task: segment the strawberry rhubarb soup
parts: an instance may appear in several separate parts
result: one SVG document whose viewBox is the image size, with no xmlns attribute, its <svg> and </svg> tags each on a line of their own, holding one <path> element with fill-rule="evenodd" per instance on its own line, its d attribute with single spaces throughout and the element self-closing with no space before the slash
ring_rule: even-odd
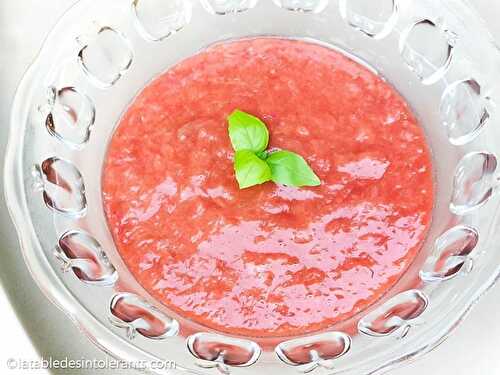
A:
<svg viewBox="0 0 500 375">
<path fill-rule="evenodd" d="M 335 50 L 311 42 L 274 38 L 256 38 L 217 44 L 177 64 L 146 86 L 124 114 L 110 143 L 103 171 L 103 200 L 109 227 L 121 256 L 139 283 L 155 298 L 184 318 L 218 331 L 253 337 L 294 336 L 325 329 L 356 315 L 377 301 L 395 285 L 417 256 L 430 225 L 434 196 L 431 158 L 425 135 L 406 101 L 387 82 L 366 67 Z"/>
</svg>

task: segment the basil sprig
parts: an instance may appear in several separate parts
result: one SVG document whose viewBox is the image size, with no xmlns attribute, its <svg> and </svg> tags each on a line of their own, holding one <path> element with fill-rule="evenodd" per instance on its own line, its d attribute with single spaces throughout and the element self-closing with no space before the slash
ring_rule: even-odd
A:
<svg viewBox="0 0 500 375">
<path fill-rule="evenodd" d="M 319 186 L 321 181 L 302 156 L 292 152 L 284 150 L 273 152 L 266 151 L 269 144 L 269 132 L 266 125 L 258 118 L 242 111 L 236 110 L 228 117 L 229 127 L 229 136 L 235 152 L 234 165 L 235 174 L 241 190 L 270 181 L 280 184 L 294 187 Z"/>
</svg>

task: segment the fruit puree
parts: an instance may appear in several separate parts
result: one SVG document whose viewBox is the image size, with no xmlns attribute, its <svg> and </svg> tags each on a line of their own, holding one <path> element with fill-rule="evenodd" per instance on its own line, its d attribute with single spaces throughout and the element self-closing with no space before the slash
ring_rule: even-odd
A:
<svg viewBox="0 0 500 375">
<path fill-rule="evenodd" d="M 431 158 L 424 134 L 405 100 L 382 78 L 361 64 L 332 49 L 308 42 L 274 38 L 258 38 L 217 44 L 179 63 L 147 85 L 124 114 L 110 143 L 103 175 L 103 199 L 109 226 L 120 254 L 137 281 L 156 299 L 183 317 L 213 329 L 239 335 L 265 337 L 298 335 L 327 328 L 351 317 L 380 299 L 399 279 L 418 254 L 430 224 L 434 197 Z M 270 130 L 270 147 L 293 151 L 303 156 L 321 180 L 321 186 L 301 189 L 268 183 L 243 190 L 239 190 L 233 168 L 233 151 L 228 134 L 227 116 L 237 108 L 261 118 Z"/>
</svg>

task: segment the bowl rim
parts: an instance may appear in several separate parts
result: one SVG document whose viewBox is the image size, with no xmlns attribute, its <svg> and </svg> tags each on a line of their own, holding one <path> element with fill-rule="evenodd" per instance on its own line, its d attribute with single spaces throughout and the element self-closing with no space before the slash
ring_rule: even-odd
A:
<svg viewBox="0 0 500 375">
<path fill-rule="evenodd" d="M 16 90 L 9 121 L 9 132 L 4 164 L 4 195 L 9 214 L 15 227 L 22 255 L 32 277 L 47 299 L 64 313 L 91 342 L 105 353 L 116 359 L 130 362 L 139 361 L 159 362 L 160 358 L 138 347 L 106 326 L 96 318 L 82 305 L 60 279 L 45 257 L 39 257 L 35 255 L 44 251 L 37 237 L 25 198 L 25 192 L 23 179 L 22 154 L 18 153 L 18 146 L 22 143 L 29 112 L 25 105 L 29 84 L 36 76 L 46 46 L 56 35 L 67 15 L 84 9 L 86 4 L 91 4 L 95 0 L 79 0 L 65 10 L 44 39 L 35 58 L 23 76 Z M 500 265 L 456 314 L 456 318 L 448 322 L 430 341 L 419 345 L 410 353 L 379 364 L 365 375 L 379 375 L 414 361 L 435 349 L 446 340 L 467 316 L 476 304 L 500 279 Z M 204 373 L 177 365 L 175 370 L 154 369 L 156 374 L 171 374 L 176 371 L 203 375 Z M 477 16 L 481 23 L 485 22 L 468 0 L 458 0 L 471 12 Z M 489 41 L 500 50 L 492 35 L 488 32 Z"/>
</svg>

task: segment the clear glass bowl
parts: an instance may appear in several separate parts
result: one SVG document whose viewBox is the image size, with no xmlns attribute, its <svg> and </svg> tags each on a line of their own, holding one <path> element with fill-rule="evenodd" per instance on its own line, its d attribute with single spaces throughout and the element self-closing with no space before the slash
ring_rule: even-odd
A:
<svg viewBox="0 0 500 375">
<path fill-rule="evenodd" d="M 5 176 L 7 202 L 18 231 L 25 260 L 39 286 L 53 302 L 63 310 L 98 347 L 119 358 L 149 365 L 152 372 L 214 374 L 218 373 L 245 374 L 312 372 L 355 375 L 380 373 L 426 353 L 441 343 L 498 277 L 500 256 L 496 251 L 499 236 L 497 152 L 500 148 L 500 131 L 495 103 L 500 94 L 500 53 L 480 18 L 465 1 L 455 0 L 259 0 L 169 0 L 81 0 L 60 20 L 20 85 L 12 112 L 11 135 L 6 161 Z M 149 297 L 129 273 L 116 250 L 106 224 L 101 201 L 101 168 L 109 138 L 125 107 L 148 81 L 175 63 L 220 40 L 265 35 L 310 39 L 341 49 L 368 64 L 387 79 L 407 98 L 425 128 L 433 152 L 437 193 L 432 229 L 418 260 L 384 300 L 349 321 L 320 334 L 299 338 L 268 339 L 228 337 L 183 320 Z M 174 361 L 160 366 L 156 360 Z"/>
</svg>

